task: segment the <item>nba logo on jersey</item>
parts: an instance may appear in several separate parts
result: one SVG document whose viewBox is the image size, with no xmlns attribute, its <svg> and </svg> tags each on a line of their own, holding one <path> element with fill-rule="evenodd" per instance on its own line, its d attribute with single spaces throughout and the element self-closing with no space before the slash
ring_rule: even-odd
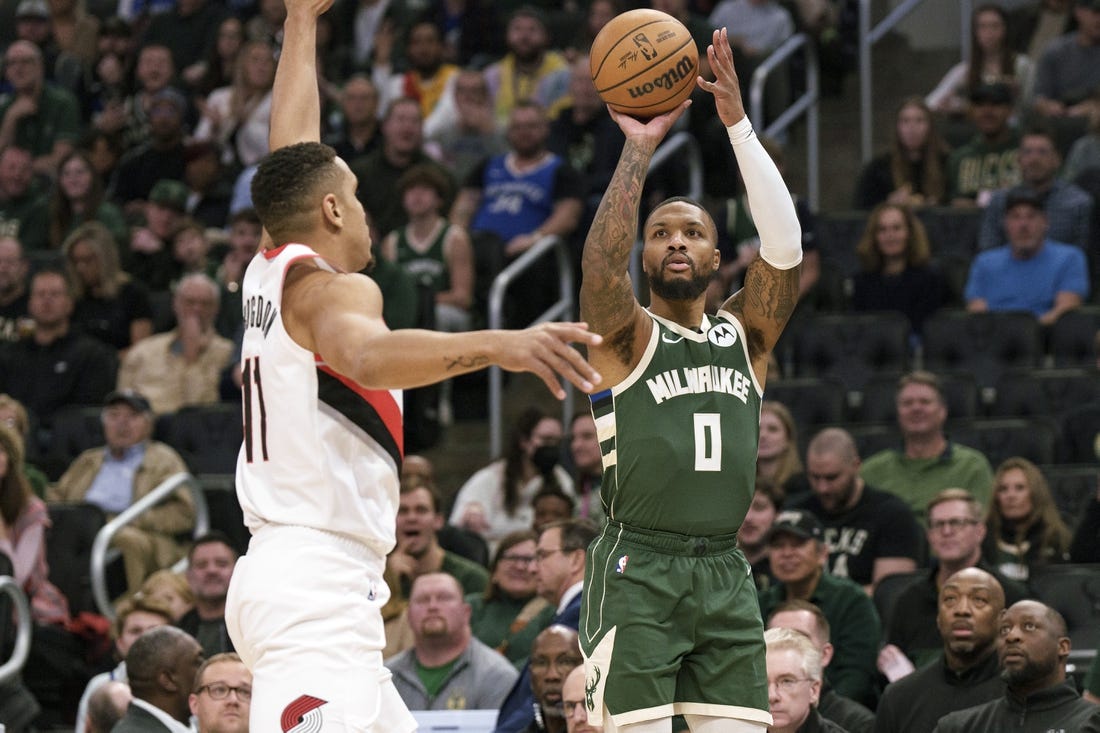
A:
<svg viewBox="0 0 1100 733">
<path fill-rule="evenodd" d="M 733 326 L 726 323 L 720 323 L 708 330 L 707 336 L 709 341 L 716 346 L 724 348 L 729 347 L 736 343 L 737 339 L 737 333 Z"/>
<path fill-rule="evenodd" d="M 624 555 L 619 558 L 617 563 L 616 572 L 620 574 L 624 574 L 627 565 L 628 559 L 628 555 Z"/>
<path fill-rule="evenodd" d="M 377 598 L 377 593 L 376 584 L 372 581 L 369 583 L 368 598 L 369 601 L 373 601 Z"/>
<path fill-rule="evenodd" d="M 327 701 L 307 695 L 302 695 L 289 704 L 284 710 L 280 720 L 282 731 L 286 733 L 315 733 L 322 729 L 323 719 L 320 708 L 325 705 Z"/>
</svg>

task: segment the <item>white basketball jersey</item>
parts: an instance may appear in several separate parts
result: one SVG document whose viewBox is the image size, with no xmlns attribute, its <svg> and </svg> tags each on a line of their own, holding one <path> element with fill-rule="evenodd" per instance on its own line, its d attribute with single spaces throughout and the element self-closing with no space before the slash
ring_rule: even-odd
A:
<svg viewBox="0 0 1100 733">
<path fill-rule="evenodd" d="M 395 545 L 395 519 L 398 502 L 398 476 L 403 448 L 401 391 L 367 390 L 327 366 L 320 357 L 295 343 L 284 328 L 281 310 L 284 280 L 289 269 L 296 262 L 312 258 L 323 270 L 337 271 L 307 245 L 289 244 L 257 254 L 248 267 L 241 287 L 245 329 L 242 348 L 243 416 L 244 439 L 238 459 L 236 479 L 237 491 L 247 525 L 253 533 L 266 524 L 298 525 L 346 535 L 385 555 Z"/>
</svg>

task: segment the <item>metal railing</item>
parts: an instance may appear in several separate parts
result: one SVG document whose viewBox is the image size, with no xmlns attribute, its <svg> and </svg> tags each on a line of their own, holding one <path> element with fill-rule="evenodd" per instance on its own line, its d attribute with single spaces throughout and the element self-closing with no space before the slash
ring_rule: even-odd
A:
<svg viewBox="0 0 1100 733">
<path fill-rule="evenodd" d="M 195 525 L 192 536 L 197 538 L 209 531 L 209 512 L 201 486 L 190 473 L 180 472 L 169 477 L 163 481 L 148 494 L 133 504 L 103 526 L 97 534 L 92 544 L 90 564 L 91 588 L 96 605 L 100 613 L 113 621 L 116 616 L 108 591 L 106 576 L 106 569 L 109 562 L 118 556 L 118 550 L 110 548 L 111 541 L 121 529 L 131 524 L 144 513 L 157 505 L 182 486 L 187 488 L 192 497 L 195 513 Z M 178 572 L 186 568 L 186 558 L 182 558 L 172 568 Z"/>
<path fill-rule="evenodd" d="M 11 576 L 0 576 L 0 592 L 8 595 L 12 599 L 17 621 L 16 638 L 11 657 L 0 667 L 0 684 L 6 683 L 18 674 L 22 669 L 28 657 L 31 642 L 32 620 L 28 599 L 20 586 Z"/>
<path fill-rule="evenodd" d="M 873 152 L 872 74 L 871 53 L 873 45 L 879 41 L 925 0 L 904 0 L 873 28 L 870 17 L 872 0 L 860 0 L 858 28 L 860 89 L 861 141 L 861 159 L 865 163 L 871 159 Z M 973 0 L 958 0 L 960 19 L 961 56 L 964 60 L 969 57 L 971 10 Z"/>
<path fill-rule="evenodd" d="M 750 86 L 750 119 L 754 127 L 761 135 L 774 138 L 779 136 L 804 114 L 806 118 L 807 196 L 811 209 L 818 210 L 820 195 L 820 182 L 819 115 L 818 102 L 820 95 L 820 74 L 814 45 L 806 34 L 800 33 L 789 38 L 763 61 L 753 73 Z M 795 100 L 769 125 L 764 126 L 764 89 L 768 76 L 777 69 L 785 69 L 783 62 L 801 49 L 806 54 L 806 90 Z"/>
<path fill-rule="evenodd" d="M 558 266 L 559 299 L 537 318 L 531 325 L 553 320 L 572 320 L 574 312 L 574 273 L 568 246 L 558 235 L 546 235 L 501 271 L 494 280 L 490 289 L 488 307 L 488 324 L 490 329 L 504 328 L 504 299 L 511 284 L 540 258 L 552 253 L 556 258 Z M 489 368 L 488 410 L 490 426 L 490 456 L 494 458 L 501 454 L 502 444 L 502 393 L 503 371 L 499 366 Z M 573 403 L 573 388 L 571 382 L 563 381 L 566 396 L 562 404 L 563 424 L 568 425 Z"/>
</svg>

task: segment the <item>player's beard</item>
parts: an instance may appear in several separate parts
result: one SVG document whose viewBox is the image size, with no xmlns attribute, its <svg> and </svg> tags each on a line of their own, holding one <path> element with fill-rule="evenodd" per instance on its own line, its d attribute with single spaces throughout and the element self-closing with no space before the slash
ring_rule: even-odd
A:
<svg viewBox="0 0 1100 733">
<path fill-rule="evenodd" d="M 678 278 L 674 279 L 666 278 L 663 273 L 659 277 L 650 277 L 650 287 L 655 294 L 665 300 L 693 300 L 705 293 L 711 279 L 711 273 L 699 274 L 696 270 L 694 263 L 691 264 L 691 278 L 686 280 Z"/>
</svg>

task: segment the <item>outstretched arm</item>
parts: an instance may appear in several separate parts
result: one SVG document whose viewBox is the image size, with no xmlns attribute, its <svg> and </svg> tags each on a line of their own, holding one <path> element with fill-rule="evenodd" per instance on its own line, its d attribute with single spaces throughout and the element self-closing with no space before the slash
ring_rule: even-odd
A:
<svg viewBox="0 0 1100 733">
<path fill-rule="evenodd" d="M 760 257 L 749 266 L 742 290 L 732 296 L 722 307 L 736 316 L 745 327 L 750 354 L 757 377 L 763 384 L 768 358 L 796 305 L 799 291 L 799 265 L 802 257 L 800 228 L 792 199 L 778 170 L 759 142 L 746 116 L 726 29 L 714 31 L 712 44 L 708 49 L 708 58 L 716 78 L 714 82 L 699 80 L 700 87 L 714 95 L 719 116 L 728 129 L 732 146 L 745 184 L 749 203 L 760 237 Z"/>
<path fill-rule="evenodd" d="M 320 142 L 320 102 L 316 58 L 317 18 L 332 5 L 333 0 L 286 0 L 287 15 L 284 25 L 284 38 L 273 87 L 269 139 L 270 150 L 301 142 Z"/>
<path fill-rule="evenodd" d="M 374 281 L 359 274 L 334 274 L 302 266 L 289 272 L 284 291 L 283 318 L 289 332 L 299 345 L 320 355 L 331 368 L 370 389 L 414 388 L 495 365 L 511 371 L 527 371 L 536 374 L 560 400 L 565 394 L 558 381 L 559 374 L 587 393 L 601 380 L 598 374 L 569 343 L 576 342 L 591 347 L 599 344 L 601 337 L 589 332 L 583 323 L 548 323 L 518 331 L 495 330 L 452 334 L 416 329 L 389 330 L 381 318 L 382 295 Z"/>
<path fill-rule="evenodd" d="M 604 348 L 590 351 L 592 363 L 614 383 L 618 374 L 625 377 L 633 363 L 636 325 L 643 316 L 634 295 L 628 269 L 630 254 L 636 237 L 640 200 L 650 161 L 657 146 L 690 103 L 686 102 L 674 110 L 644 122 L 609 109 L 611 116 L 624 132 L 626 141 L 616 169 L 600 204 L 585 242 L 582 258 L 583 279 L 580 294 L 580 315 L 595 332 L 605 336 Z"/>
</svg>

